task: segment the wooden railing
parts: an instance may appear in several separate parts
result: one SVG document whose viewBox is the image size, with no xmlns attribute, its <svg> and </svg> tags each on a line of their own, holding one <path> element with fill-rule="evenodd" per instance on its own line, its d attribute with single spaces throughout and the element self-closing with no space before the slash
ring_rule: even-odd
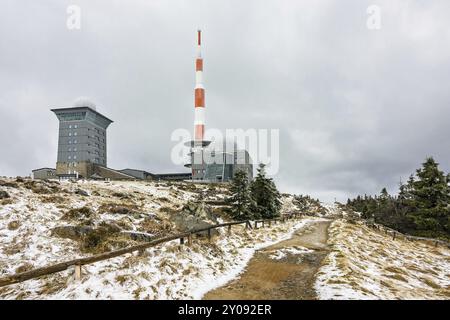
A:
<svg viewBox="0 0 450 320">
<path fill-rule="evenodd" d="M 140 244 L 121 249 L 108 252 L 88 257 L 75 259 L 59 263 L 49 266 L 35 269 L 28 271 L 7 276 L 0 278 L 0 287 L 22 282 L 28 280 L 37 278 L 66 270 L 70 267 L 75 267 L 75 278 L 79 280 L 82 275 L 82 266 L 109 259 L 129 253 L 137 251 L 142 254 L 148 248 L 167 242 L 179 239 L 180 244 L 184 244 L 187 238 L 188 245 L 192 244 L 192 237 L 197 234 L 206 232 L 209 241 L 211 241 L 211 230 L 224 227 L 228 227 L 229 234 L 233 225 L 238 225 L 245 224 L 245 229 L 257 229 L 259 223 L 264 227 L 267 223 L 270 227 L 271 223 L 281 222 L 298 217 L 300 213 L 290 213 L 279 218 L 251 221 L 252 220 L 237 221 L 224 223 L 202 228 L 190 230 L 185 232 L 156 239 Z M 255 224 L 252 227 L 252 221 Z"/>
<path fill-rule="evenodd" d="M 374 223 L 370 223 L 372 224 L 365 224 L 368 226 L 383 232 L 387 235 L 392 235 L 392 240 L 399 238 L 407 239 L 408 240 L 413 241 L 415 240 L 428 242 L 434 244 L 434 246 L 442 245 L 442 246 L 450 248 L 450 242 L 449 242 L 442 240 L 433 238 L 421 237 L 404 234 L 396 230 L 380 224 Z"/>
</svg>

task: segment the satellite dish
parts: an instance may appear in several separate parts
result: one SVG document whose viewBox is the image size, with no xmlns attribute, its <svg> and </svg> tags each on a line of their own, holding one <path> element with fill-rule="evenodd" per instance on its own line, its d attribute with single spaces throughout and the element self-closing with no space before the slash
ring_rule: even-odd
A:
<svg viewBox="0 0 450 320">
<path fill-rule="evenodd" d="M 86 107 L 90 108 L 94 110 L 96 110 L 96 104 L 93 102 L 87 97 L 77 97 L 79 98 L 75 99 L 74 103 L 73 103 L 75 107 Z"/>
</svg>

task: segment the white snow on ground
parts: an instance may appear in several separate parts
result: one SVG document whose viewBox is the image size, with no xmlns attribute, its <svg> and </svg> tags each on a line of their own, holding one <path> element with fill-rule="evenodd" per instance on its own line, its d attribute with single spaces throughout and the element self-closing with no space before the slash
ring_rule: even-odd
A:
<svg viewBox="0 0 450 320">
<path fill-rule="evenodd" d="M 324 264 L 318 273 L 315 287 L 320 299 L 450 299 L 450 249 L 442 247 L 438 247 L 419 241 L 412 242 L 404 239 L 397 239 L 393 242 L 392 237 L 371 229 L 361 224 L 350 224 L 342 220 L 335 220 L 329 230 L 329 244 L 332 250 L 325 260 Z"/>
<path fill-rule="evenodd" d="M 276 260 L 280 260 L 284 258 L 289 254 L 294 255 L 301 255 L 313 252 L 313 250 L 298 246 L 294 246 L 292 247 L 284 248 L 273 251 L 269 256 L 272 259 Z"/>
</svg>

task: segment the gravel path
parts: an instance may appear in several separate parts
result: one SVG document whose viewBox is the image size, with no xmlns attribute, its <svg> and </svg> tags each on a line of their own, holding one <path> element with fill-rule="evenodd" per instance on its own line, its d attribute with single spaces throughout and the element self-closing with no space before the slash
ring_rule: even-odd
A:
<svg viewBox="0 0 450 320">
<path fill-rule="evenodd" d="M 255 256 L 251 259 L 245 271 L 237 278 L 223 286 L 207 293 L 203 298 L 208 299 L 292 299 L 296 300 L 305 299 L 316 299 L 316 294 L 314 288 L 315 275 L 328 252 L 327 241 L 327 231 L 331 221 L 315 221 L 296 232 L 291 238 L 256 252 Z"/>
</svg>

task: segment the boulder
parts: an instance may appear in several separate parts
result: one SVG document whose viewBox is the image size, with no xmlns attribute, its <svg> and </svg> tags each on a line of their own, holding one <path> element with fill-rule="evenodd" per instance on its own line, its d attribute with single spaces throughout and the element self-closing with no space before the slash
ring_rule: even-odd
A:
<svg viewBox="0 0 450 320">
<path fill-rule="evenodd" d="M 206 228 L 214 225 L 218 223 L 216 218 L 212 211 L 201 202 L 188 202 L 183 208 L 181 212 L 173 215 L 172 218 L 174 222 L 178 229 L 184 232 L 193 230 L 198 229 Z M 218 231 L 216 229 L 212 229 L 211 232 L 212 235 L 217 235 Z M 201 232 L 202 235 L 206 235 L 208 231 L 203 231 L 205 232 Z"/>
<path fill-rule="evenodd" d="M 78 240 L 83 236 L 85 236 L 92 232 L 95 229 L 89 226 L 72 226 L 68 225 L 70 226 L 64 226 L 56 227 L 51 230 L 51 235 L 53 236 L 57 236 L 62 238 L 66 238 L 74 240 Z"/>
<path fill-rule="evenodd" d="M 84 196 L 89 196 L 88 192 L 84 190 L 80 189 L 78 189 L 75 191 L 75 195 L 76 194 Z"/>
</svg>

